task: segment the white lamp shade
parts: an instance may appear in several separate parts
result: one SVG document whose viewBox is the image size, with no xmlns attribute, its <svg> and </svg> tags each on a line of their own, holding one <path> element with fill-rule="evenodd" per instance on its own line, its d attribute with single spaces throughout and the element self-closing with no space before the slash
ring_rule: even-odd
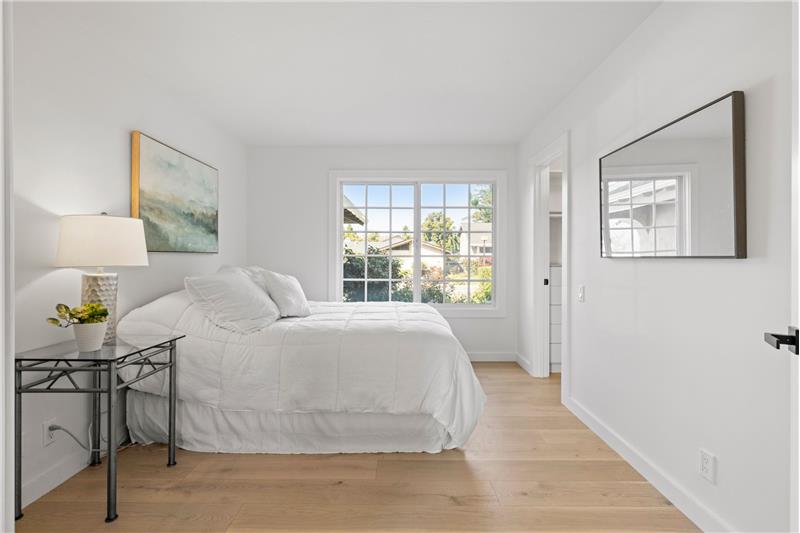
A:
<svg viewBox="0 0 800 533">
<path fill-rule="evenodd" d="M 56 266 L 63 267 L 145 266 L 149 265 L 143 223 L 141 219 L 103 215 L 71 215 L 60 218 L 60 232 L 56 262 Z"/>
</svg>

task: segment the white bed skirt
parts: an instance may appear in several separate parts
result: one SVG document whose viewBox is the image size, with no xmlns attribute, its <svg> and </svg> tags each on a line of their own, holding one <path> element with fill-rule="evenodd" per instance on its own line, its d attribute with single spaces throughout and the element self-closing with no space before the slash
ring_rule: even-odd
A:
<svg viewBox="0 0 800 533">
<path fill-rule="evenodd" d="M 205 404 L 178 400 L 177 405 L 177 446 L 190 451 L 230 453 L 270 453 L 283 454 L 306 453 L 440 452 L 447 440 L 446 429 L 429 415 L 421 414 L 397 415 L 377 413 L 346 413 L 336 412 L 288 413 L 222 410 Z M 168 398 L 134 390 L 127 390 L 127 423 L 132 441 L 138 443 L 167 442 Z"/>
</svg>

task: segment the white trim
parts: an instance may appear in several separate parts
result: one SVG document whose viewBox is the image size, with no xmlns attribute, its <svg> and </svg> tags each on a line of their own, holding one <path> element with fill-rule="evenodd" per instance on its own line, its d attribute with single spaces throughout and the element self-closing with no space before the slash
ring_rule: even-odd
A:
<svg viewBox="0 0 800 533">
<path fill-rule="evenodd" d="M 342 225 L 339 218 L 342 208 L 339 191 L 341 183 L 352 182 L 378 182 L 383 181 L 397 183 L 439 182 L 444 183 L 479 183 L 492 182 L 494 186 L 493 208 L 494 212 L 493 231 L 493 281 L 494 297 L 491 305 L 475 305 L 441 304 L 433 306 L 448 318 L 502 318 L 506 316 L 507 299 L 507 258 L 506 247 L 507 229 L 507 174 L 506 170 L 490 169 L 478 170 L 329 170 L 328 204 L 329 208 L 327 295 L 330 300 L 340 301 L 342 296 L 337 266 L 341 260 L 339 246 L 341 239 Z M 420 233 L 420 221 L 416 220 L 415 233 Z M 416 238 L 415 246 L 419 247 L 420 239 Z M 415 197 L 418 207 L 420 199 Z"/>
<path fill-rule="evenodd" d="M 549 314 L 549 286 L 543 285 L 543 279 L 549 276 L 548 249 L 544 247 L 549 244 L 549 196 L 542 193 L 549 192 L 549 178 L 544 192 L 539 174 L 550 165 L 553 160 L 562 158 L 562 281 L 561 292 L 562 320 L 561 324 L 562 336 L 561 389 L 563 398 L 569 397 L 571 388 L 569 371 L 570 355 L 570 338 L 571 288 L 569 244 L 570 240 L 569 207 L 570 181 L 571 171 L 569 149 L 569 132 L 565 132 L 551 144 L 529 160 L 529 175 L 533 179 L 534 186 L 532 202 L 533 212 L 531 233 L 534 237 L 532 262 L 534 269 L 531 298 L 533 302 L 536 352 L 530 355 L 530 360 L 521 357 L 518 363 L 532 375 L 538 377 L 546 377 L 550 373 Z"/>
<path fill-rule="evenodd" d="M 519 357 L 517 353 L 505 352 L 499 352 L 491 351 L 489 352 L 468 352 L 469 357 L 471 362 L 517 362 Z"/>
<path fill-rule="evenodd" d="M 87 453 L 81 449 L 78 449 L 66 454 L 62 457 L 54 464 L 34 477 L 25 478 L 23 474 L 22 499 L 22 504 L 23 508 L 63 483 L 76 474 L 86 468 L 88 464 Z"/>
<path fill-rule="evenodd" d="M 534 376 L 533 368 L 528 360 L 524 358 L 521 354 L 517 354 L 517 358 L 516 360 L 517 364 L 529 374 Z"/>
<path fill-rule="evenodd" d="M 611 448 L 621 456 L 650 483 L 703 531 L 739 531 L 742 529 L 734 527 L 707 507 L 699 503 L 699 499 L 622 437 L 578 401 L 570 397 L 565 397 L 563 402 L 566 407 L 606 443 Z"/>
<path fill-rule="evenodd" d="M 792 79 L 791 164 L 791 234 L 790 319 L 792 325 L 798 326 L 800 299 L 800 245 L 800 170 L 798 170 L 800 145 L 800 133 L 798 129 L 800 122 L 800 106 L 798 102 L 800 87 L 798 83 L 798 72 L 800 68 L 800 39 L 798 35 L 800 28 L 800 10 L 797 2 L 792 2 Z M 790 418 L 789 422 L 790 432 L 790 531 L 798 531 L 800 526 L 800 425 L 797 421 L 800 417 L 800 364 L 797 357 L 790 357 Z"/>
<path fill-rule="evenodd" d="M 0 158 L 3 174 L 3 179 L 1 195 L 2 215 L 0 223 L 0 319 L 2 330 L 0 334 L 3 356 L 0 368 L 0 381 L 3 385 L 3 393 L 0 399 L 0 418 L 5 438 L 0 441 L 0 473 L 3 481 L 0 490 L 0 531 L 14 531 L 14 419 L 13 411 L 14 397 L 14 309 L 13 210 L 12 135 L 11 131 L 12 117 L 12 66 L 13 2 L 3 2 L 0 13 L 2 33 L 3 82 L 2 89 L 2 154 Z"/>
<path fill-rule="evenodd" d="M 561 363 L 551 363 L 550 366 L 550 373 L 561 373 Z"/>
</svg>

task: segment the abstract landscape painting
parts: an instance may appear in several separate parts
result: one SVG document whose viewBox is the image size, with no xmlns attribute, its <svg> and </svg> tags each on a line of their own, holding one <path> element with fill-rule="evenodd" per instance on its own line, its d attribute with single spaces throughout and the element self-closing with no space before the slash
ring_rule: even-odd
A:
<svg viewBox="0 0 800 533">
<path fill-rule="evenodd" d="M 148 252 L 197 252 L 218 253 L 218 170 L 135 130 L 132 134 L 132 193 L 131 216 L 143 220 Z"/>
</svg>

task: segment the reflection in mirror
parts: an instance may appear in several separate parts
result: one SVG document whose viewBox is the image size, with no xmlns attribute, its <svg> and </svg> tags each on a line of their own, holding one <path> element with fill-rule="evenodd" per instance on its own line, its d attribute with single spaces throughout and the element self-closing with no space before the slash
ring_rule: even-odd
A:
<svg viewBox="0 0 800 533">
<path fill-rule="evenodd" d="M 736 91 L 602 158 L 600 168 L 602 257 L 745 257 L 744 182 L 744 113 L 743 94 Z"/>
</svg>

